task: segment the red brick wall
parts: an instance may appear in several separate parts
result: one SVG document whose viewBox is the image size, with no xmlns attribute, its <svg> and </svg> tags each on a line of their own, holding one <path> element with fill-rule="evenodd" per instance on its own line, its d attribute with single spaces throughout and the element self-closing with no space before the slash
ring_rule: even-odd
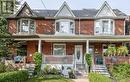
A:
<svg viewBox="0 0 130 82">
<path fill-rule="evenodd" d="M 42 46 L 43 44 L 42 50 L 43 54 L 47 55 L 51 55 L 53 50 L 52 49 L 53 45 L 52 47 L 53 44 L 50 42 L 43 42 Z"/>
<path fill-rule="evenodd" d="M 66 54 L 69 55 L 73 55 L 74 53 L 74 46 L 75 48 L 74 43 L 68 42 L 70 43 L 66 43 Z"/>
<path fill-rule="evenodd" d="M 124 29 L 125 31 L 124 26 L 124 20 L 120 19 L 116 19 L 118 20 L 115 20 L 115 34 L 118 35 L 124 35 Z"/>
<path fill-rule="evenodd" d="M 27 44 L 27 55 L 34 54 L 37 50 L 37 41 L 28 41 Z"/>
<path fill-rule="evenodd" d="M 75 27 L 76 25 L 75 29 L 76 28 L 75 30 L 77 35 L 79 32 L 79 28 L 80 30 L 80 34 L 93 35 L 94 33 L 94 20 L 88 19 L 84 20 L 80 20 L 80 29 L 79 26 L 79 20 L 76 20 L 75 24 L 76 22 Z"/>
<path fill-rule="evenodd" d="M 47 19 L 37 19 L 36 22 L 36 33 L 41 34 L 54 34 L 55 26 L 55 20 Z M 82 20 L 84 19 L 80 20 L 80 34 L 91 35 L 95 34 L 94 33 L 94 20 L 88 19 L 86 19 Z M 116 19 L 115 22 L 115 34 L 118 35 L 123 35 L 124 33 L 124 20 L 122 19 Z M 13 20 L 9 19 L 11 20 L 8 20 L 8 28 L 10 33 L 16 33 L 17 31 L 17 21 L 12 19 Z M 75 33 L 78 34 L 79 34 L 79 20 L 75 20 Z"/>
<path fill-rule="evenodd" d="M 8 30 L 12 35 L 12 33 L 16 33 L 17 31 L 17 24 L 16 20 L 8 20 Z"/>
<path fill-rule="evenodd" d="M 33 55 L 36 51 L 37 53 L 37 41 L 28 41 L 27 44 L 27 61 L 25 62 L 32 62 L 33 60 L 32 56 L 29 55 L 32 54 Z"/>
<path fill-rule="evenodd" d="M 55 28 L 55 20 L 43 19 L 38 19 L 40 20 L 36 20 L 36 33 L 41 34 L 50 34 L 50 33 L 54 34 Z"/>
</svg>

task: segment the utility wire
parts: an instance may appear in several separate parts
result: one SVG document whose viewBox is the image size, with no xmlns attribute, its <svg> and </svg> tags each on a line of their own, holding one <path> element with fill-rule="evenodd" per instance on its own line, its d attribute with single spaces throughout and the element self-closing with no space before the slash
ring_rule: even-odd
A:
<svg viewBox="0 0 130 82">
<path fill-rule="evenodd" d="M 49 17 L 50 15 L 45 4 L 44 4 L 43 0 L 41 0 L 42 3 L 44 7 L 45 8 L 48 15 Z"/>
</svg>

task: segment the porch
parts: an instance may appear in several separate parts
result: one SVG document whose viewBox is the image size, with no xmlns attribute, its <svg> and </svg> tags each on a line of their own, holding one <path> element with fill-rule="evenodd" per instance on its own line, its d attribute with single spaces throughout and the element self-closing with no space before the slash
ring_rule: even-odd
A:
<svg viewBox="0 0 130 82">
<path fill-rule="evenodd" d="M 78 42 L 80 41 L 47 41 L 41 40 L 37 41 L 27 41 L 27 49 L 28 59 L 30 56 L 30 59 L 31 59 L 32 54 L 37 51 L 43 54 L 43 63 L 46 64 L 75 64 L 73 63 L 80 64 L 85 64 L 85 53 L 91 53 L 93 58 L 93 65 L 95 64 L 99 65 L 101 64 L 105 64 L 109 63 L 108 59 L 110 58 L 105 58 L 105 60 L 103 55 L 105 51 L 107 48 L 107 46 L 111 44 L 112 45 L 117 47 L 123 45 L 127 44 L 129 50 L 129 42 L 117 41 L 88 41 L 90 40 L 82 41 Z M 125 61 L 121 61 L 119 62 L 123 62 Z M 33 60 L 29 60 L 30 61 L 31 61 Z"/>
</svg>

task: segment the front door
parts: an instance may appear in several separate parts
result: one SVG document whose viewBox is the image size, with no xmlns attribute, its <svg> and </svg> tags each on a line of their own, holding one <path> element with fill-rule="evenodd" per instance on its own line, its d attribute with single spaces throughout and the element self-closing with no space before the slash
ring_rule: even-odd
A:
<svg viewBox="0 0 130 82">
<path fill-rule="evenodd" d="M 75 48 L 75 58 L 76 64 L 82 64 L 83 60 L 83 53 L 82 49 L 83 51 L 82 45 L 76 45 Z"/>
</svg>

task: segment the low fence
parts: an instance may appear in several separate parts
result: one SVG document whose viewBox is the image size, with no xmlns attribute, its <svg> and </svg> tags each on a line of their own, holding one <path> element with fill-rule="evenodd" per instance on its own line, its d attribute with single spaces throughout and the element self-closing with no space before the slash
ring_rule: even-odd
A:
<svg viewBox="0 0 130 82">
<path fill-rule="evenodd" d="M 115 56 L 111 57 L 104 57 L 105 61 L 105 64 L 113 64 L 111 63 L 115 64 L 128 63 L 130 64 L 130 56 Z"/>
</svg>

